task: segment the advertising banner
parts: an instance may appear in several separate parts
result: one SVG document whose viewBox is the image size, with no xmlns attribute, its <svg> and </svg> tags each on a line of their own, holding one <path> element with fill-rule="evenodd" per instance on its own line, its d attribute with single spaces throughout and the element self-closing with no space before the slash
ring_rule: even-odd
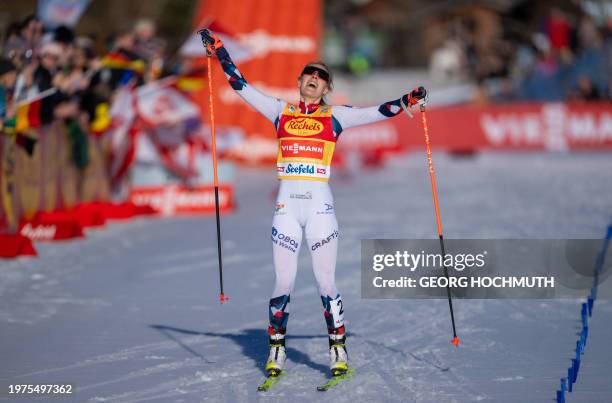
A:
<svg viewBox="0 0 612 403">
<path fill-rule="evenodd" d="M 321 33 L 322 6 L 320 0 L 313 0 L 302 6 L 294 2 L 286 1 L 264 0 L 256 2 L 241 0 L 240 1 L 224 2 L 201 1 L 199 9 L 194 20 L 194 28 L 209 27 L 234 42 L 228 47 L 230 51 L 239 47 L 242 50 L 235 55 L 237 66 L 249 83 L 265 93 L 292 102 L 298 101 L 297 77 L 306 63 L 318 59 L 319 41 Z M 275 159 L 277 150 L 273 125 L 242 100 L 228 84 L 219 63 L 215 60 L 213 64 L 213 81 L 216 124 L 222 129 L 229 126 L 234 134 L 238 133 L 243 138 L 227 153 L 235 158 L 252 162 Z M 203 116 L 208 117 L 208 87 L 194 94 L 203 112 Z"/>
<path fill-rule="evenodd" d="M 148 205 L 163 215 L 215 213 L 215 205 L 214 186 L 206 184 L 189 187 L 178 185 L 143 186 L 135 187 L 131 193 L 131 200 L 136 206 Z M 233 209 L 233 186 L 229 185 L 219 185 L 219 207 L 221 213 L 231 212 Z"/>
<path fill-rule="evenodd" d="M 560 151 L 612 149 L 612 103 L 516 103 L 506 105 L 476 106 L 467 105 L 427 109 L 427 116 L 432 147 L 449 151 L 504 150 L 531 150 Z M 403 115 L 375 124 L 349 129 L 343 132 L 337 147 L 341 150 L 371 151 L 377 149 L 388 151 L 413 149 L 423 147 L 424 142 L 419 112 L 415 111 L 413 120 Z"/>
</svg>

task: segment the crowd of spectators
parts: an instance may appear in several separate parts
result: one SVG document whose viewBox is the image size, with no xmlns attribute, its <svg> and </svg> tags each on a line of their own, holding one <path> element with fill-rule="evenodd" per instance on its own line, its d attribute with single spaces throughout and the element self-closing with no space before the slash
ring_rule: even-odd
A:
<svg viewBox="0 0 612 403">
<path fill-rule="evenodd" d="M 500 35 L 485 48 L 476 46 L 478 39 L 471 21 L 463 21 L 453 24 L 446 41 L 432 53 L 430 65 L 432 75 L 439 80 L 468 80 L 478 84 L 476 103 L 523 101 L 597 101 L 612 100 L 612 15 L 603 20 L 598 25 L 593 17 L 585 13 L 574 15 L 552 7 L 536 31 L 512 30 L 505 26 Z"/>
<path fill-rule="evenodd" d="M 448 2 L 435 0 L 367 0 L 348 2 L 330 0 L 327 4 L 323 42 L 323 57 L 335 68 L 355 76 L 365 76 L 375 69 L 417 69 L 427 68 L 433 85 L 438 86 L 472 83 L 476 84 L 475 103 L 526 101 L 599 101 L 612 99 L 612 3 L 593 0 L 514 1 L 502 2 L 489 0 Z"/>
<path fill-rule="evenodd" d="M 139 85 L 159 78 L 164 68 L 164 42 L 157 38 L 155 24 L 149 20 L 141 20 L 135 23 L 133 28 L 121 31 L 104 43 L 101 52 L 95 38 L 75 35 L 74 31 L 64 26 L 47 31 L 36 17 L 30 16 L 18 23 L 13 23 L 8 27 L 0 51 L 0 129 L 7 128 L 6 124 L 17 114 L 18 106 L 41 97 L 40 113 L 37 124 L 43 126 L 56 121 L 64 123 L 75 140 L 80 139 L 81 143 L 86 142 L 87 134 L 105 129 L 109 122 L 108 111 L 114 95 L 121 85 Z M 87 165 L 87 158 L 74 160 L 81 167 Z"/>
<path fill-rule="evenodd" d="M 552 7 L 537 29 L 528 30 L 505 23 L 498 36 L 483 47 L 474 21 L 467 17 L 449 17 L 446 39 L 429 55 L 429 69 L 434 80 L 440 82 L 473 82 L 479 84 L 475 102 L 509 102 L 517 100 L 542 101 L 595 101 L 612 99 L 612 16 L 596 19 L 589 12 L 571 13 Z M 102 121 L 117 88 L 128 83 L 136 85 L 157 79 L 168 70 L 164 41 L 156 37 L 156 25 L 150 20 L 138 20 L 132 28 L 121 31 L 101 44 L 96 38 L 76 35 L 71 29 L 62 26 L 47 32 L 37 17 L 31 16 L 8 27 L 0 51 L 0 123 L 15 114 L 16 104 L 33 98 L 52 88 L 57 89 L 54 94 L 45 98 L 41 113 L 41 123 L 46 124 L 56 119 L 61 119 L 88 132 Z M 323 52 L 330 64 L 356 74 L 366 74 L 382 60 L 389 39 L 354 14 L 347 17 L 342 24 L 330 24 L 326 26 Z"/>
</svg>

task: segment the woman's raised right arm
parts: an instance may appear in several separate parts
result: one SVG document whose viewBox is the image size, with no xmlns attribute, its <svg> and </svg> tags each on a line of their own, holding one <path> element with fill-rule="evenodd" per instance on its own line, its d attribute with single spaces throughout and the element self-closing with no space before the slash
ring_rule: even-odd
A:
<svg viewBox="0 0 612 403">
<path fill-rule="evenodd" d="M 225 47 L 218 41 L 222 46 L 216 47 L 215 52 L 222 66 L 223 70 L 230 85 L 242 99 L 273 123 L 274 123 L 282 111 L 286 104 L 284 101 L 264 94 L 249 84 L 233 62 Z"/>
</svg>

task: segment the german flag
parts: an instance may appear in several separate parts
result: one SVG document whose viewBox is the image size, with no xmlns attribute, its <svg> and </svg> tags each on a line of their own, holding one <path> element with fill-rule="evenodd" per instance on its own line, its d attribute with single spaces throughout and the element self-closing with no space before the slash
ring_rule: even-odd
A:
<svg viewBox="0 0 612 403">
<path fill-rule="evenodd" d="M 121 70 L 128 70 L 133 71 L 139 74 L 143 74 L 146 66 L 144 61 L 140 59 L 132 59 L 127 55 L 121 52 L 111 52 L 105 56 L 102 60 L 102 65 L 107 68 Z"/>
<path fill-rule="evenodd" d="M 206 82 L 205 78 L 206 74 L 206 69 L 195 69 L 185 74 L 179 75 L 176 80 L 175 87 L 181 91 L 190 92 L 202 90 L 206 86 Z"/>
<path fill-rule="evenodd" d="M 18 133 L 22 133 L 28 130 L 28 129 L 40 128 L 45 120 L 49 120 L 47 115 L 43 116 L 45 112 L 45 108 L 43 104 L 52 100 L 51 96 L 55 94 L 57 90 L 55 88 L 51 88 L 40 93 L 34 97 L 17 104 L 17 111 L 15 117 L 15 125 L 14 130 Z"/>
<path fill-rule="evenodd" d="M 33 128 L 37 128 L 41 126 L 41 111 L 42 99 L 38 99 L 34 101 L 29 103 L 23 104 L 17 107 L 16 120 L 16 127 L 15 129 L 17 133 L 22 133 L 29 129 Z"/>
</svg>

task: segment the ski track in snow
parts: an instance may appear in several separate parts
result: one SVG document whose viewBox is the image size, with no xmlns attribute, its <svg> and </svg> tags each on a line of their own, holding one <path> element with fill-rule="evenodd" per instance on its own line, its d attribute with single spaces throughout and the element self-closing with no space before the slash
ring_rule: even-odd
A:
<svg viewBox="0 0 612 403">
<path fill-rule="evenodd" d="M 314 390 L 327 376 L 327 343 L 321 307 L 307 249 L 301 251 L 296 289 L 292 295 L 287 348 L 287 375 L 265 394 L 256 392 L 266 355 L 267 302 L 274 281 L 269 235 L 277 183 L 271 171 L 242 172 L 235 187 L 239 211 L 222 217 L 225 288 L 230 301 L 222 306 L 218 302 L 218 278 L 214 216 L 147 219 L 109 224 L 105 229 L 88 231 L 86 240 L 37 245 L 41 258 L 0 261 L 0 382 L 75 382 L 77 402 L 174 402 L 301 401 L 480 402 L 551 401 L 572 355 L 581 300 L 459 300 L 454 304 L 461 346 L 452 347 L 447 300 L 366 300 L 360 298 L 360 238 L 432 238 L 436 237 L 430 186 L 424 156 L 418 152 L 375 172 L 338 173 L 332 184 L 341 234 L 336 281 L 345 301 L 349 353 L 356 377 L 323 394 Z M 483 154 L 471 160 L 434 154 L 445 237 L 452 238 L 601 238 L 612 213 L 612 162 L 606 154 Z M 591 374 L 608 369 L 611 356 L 605 345 L 587 344 L 584 362 Z M 612 328 L 612 303 L 597 300 L 593 321 L 593 332 L 609 333 Z M 592 397 L 611 395 L 611 384 L 592 375 L 587 383 Z"/>
</svg>

